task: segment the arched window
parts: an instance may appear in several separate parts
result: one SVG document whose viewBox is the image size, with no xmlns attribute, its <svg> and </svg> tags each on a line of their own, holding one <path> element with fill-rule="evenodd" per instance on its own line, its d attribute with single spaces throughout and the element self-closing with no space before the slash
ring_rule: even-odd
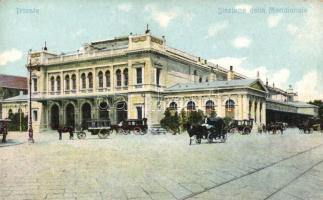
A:
<svg viewBox="0 0 323 200">
<path fill-rule="evenodd" d="M 121 71 L 119 68 L 116 72 L 116 79 L 117 83 L 116 81 L 117 86 L 121 86 L 121 82 L 122 84 L 121 79 Z"/>
<path fill-rule="evenodd" d="M 51 92 L 54 92 L 55 88 L 55 79 L 56 78 L 52 77 L 51 76 L 50 83 Z"/>
<path fill-rule="evenodd" d="M 235 106 L 235 102 L 231 99 L 230 99 L 226 101 L 225 106 L 225 116 L 227 117 L 234 118 Z"/>
<path fill-rule="evenodd" d="M 98 87 L 101 88 L 103 87 L 103 73 L 101 70 L 98 74 L 98 85 L 99 83 Z"/>
<path fill-rule="evenodd" d="M 92 90 L 93 86 L 93 77 L 92 72 L 89 72 L 88 75 L 89 88 L 91 88 Z"/>
<path fill-rule="evenodd" d="M 66 75 L 65 78 L 65 89 L 66 91 L 70 90 L 70 79 L 69 75 Z"/>
<path fill-rule="evenodd" d="M 193 74 L 196 76 L 197 76 L 197 71 L 195 69 Z"/>
<path fill-rule="evenodd" d="M 76 90 L 76 76 L 74 73 L 71 78 L 72 80 L 72 89 L 75 90 Z"/>
<path fill-rule="evenodd" d="M 58 76 L 56 77 L 57 87 L 57 92 L 59 92 L 60 94 L 61 86 L 61 80 L 60 76 Z"/>
<path fill-rule="evenodd" d="M 123 73 L 124 77 L 124 86 L 128 86 L 128 69 L 126 69 L 128 68 L 124 69 Z"/>
<path fill-rule="evenodd" d="M 203 82 L 202 81 L 202 77 L 199 77 L 199 83 Z"/>
<path fill-rule="evenodd" d="M 225 108 L 230 109 L 234 109 L 235 105 L 235 103 L 232 99 L 228 99 L 230 100 L 227 100 L 225 104 Z"/>
<path fill-rule="evenodd" d="M 206 112 L 210 112 L 214 111 L 215 107 L 215 105 L 213 101 L 212 100 L 208 100 L 205 105 L 205 108 Z"/>
<path fill-rule="evenodd" d="M 169 106 L 170 109 L 173 110 L 177 110 L 177 106 L 176 102 L 171 102 Z"/>
<path fill-rule="evenodd" d="M 86 77 L 85 73 L 82 73 L 81 77 L 81 81 L 82 89 L 85 89 L 86 87 Z"/>
<path fill-rule="evenodd" d="M 187 104 L 187 110 L 190 111 L 197 109 L 195 107 L 195 103 L 193 101 L 189 101 Z"/>
<path fill-rule="evenodd" d="M 110 77 L 110 72 L 108 69 L 105 73 L 106 83 L 106 87 L 110 87 L 111 86 Z"/>
<path fill-rule="evenodd" d="M 208 78 L 206 78 L 205 82 L 208 82 Z"/>
</svg>

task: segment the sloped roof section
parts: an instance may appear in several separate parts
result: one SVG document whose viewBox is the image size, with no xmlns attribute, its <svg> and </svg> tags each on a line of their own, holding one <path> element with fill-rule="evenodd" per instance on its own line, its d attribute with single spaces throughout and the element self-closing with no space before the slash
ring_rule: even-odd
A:
<svg viewBox="0 0 323 200">
<path fill-rule="evenodd" d="M 197 83 L 182 83 L 176 84 L 164 90 L 167 91 L 171 92 L 180 91 L 188 91 L 197 90 L 216 89 L 224 89 L 228 88 L 245 87 L 251 87 L 251 85 L 257 82 L 258 82 L 262 85 L 261 81 L 257 79 L 240 79 L 236 80 L 216 81 L 209 82 Z M 264 92 L 267 92 L 266 88 L 263 86 L 262 89 L 263 87 Z"/>
<path fill-rule="evenodd" d="M 26 77 L 16 76 L 0 74 L 0 87 L 6 88 L 19 89 L 27 90 L 27 79 Z"/>
<path fill-rule="evenodd" d="M 27 101 L 28 99 L 28 94 L 23 94 L 22 90 L 19 95 L 12 97 L 4 99 L 1 101 L 0 102 L 4 103 L 9 102 L 9 103 L 12 102 L 16 102 Z"/>
</svg>

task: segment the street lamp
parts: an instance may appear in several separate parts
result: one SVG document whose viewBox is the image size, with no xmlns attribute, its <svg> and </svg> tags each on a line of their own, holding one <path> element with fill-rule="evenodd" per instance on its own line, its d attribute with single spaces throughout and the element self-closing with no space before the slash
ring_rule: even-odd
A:
<svg viewBox="0 0 323 200">
<path fill-rule="evenodd" d="M 31 79 L 32 75 L 32 71 L 31 58 L 29 58 L 29 63 L 27 67 L 27 68 L 29 72 L 29 93 L 28 91 L 29 95 L 29 116 L 28 133 L 28 142 L 30 143 L 34 143 L 33 133 L 32 124 L 32 103 L 31 99 L 32 83 Z M 29 52 L 29 56 L 31 53 L 31 49 Z"/>
</svg>

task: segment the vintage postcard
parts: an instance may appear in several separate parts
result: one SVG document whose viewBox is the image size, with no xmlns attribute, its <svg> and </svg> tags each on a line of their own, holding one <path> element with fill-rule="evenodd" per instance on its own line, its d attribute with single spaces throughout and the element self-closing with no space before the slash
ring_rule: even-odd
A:
<svg viewBox="0 0 323 200">
<path fill-rule="evenodd" d="M 69 199 L 136 200 L 184 200 L 188 199 L 229 200 L 275 200 L 323 200 L 323 2 L 319 0 L 296 0 L 274 1 L 251 0 L 241 1 L 207 0 L 58 0 L 0 0 L 0 199 L 7 200 Z"/>
</svg>

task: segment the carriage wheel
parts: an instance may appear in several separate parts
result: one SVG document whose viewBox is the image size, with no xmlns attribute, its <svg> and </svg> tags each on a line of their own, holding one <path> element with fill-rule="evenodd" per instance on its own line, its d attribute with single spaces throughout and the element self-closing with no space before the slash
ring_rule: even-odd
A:
<svg viewBox="0 0 323 200">
<path fill-rule="evenodd" d="M 231 128 L 229 131 L 229 133 L 235 134 L 233 133 L 235 133 L 235 128 Z"/>
<path fill-rule="evenodd" d="M 137 127 L 134 128 L 134 133 L 137 134 L 143 135 L 142 132 L 141 128 Z"/>
<path fill-rule="evenodd" d="M 251 130 L 250 128 L 246 127 L 243 129 L 243 134 L 250 134 Z"/>
<path fill-rule="evenodd" d="M 127 135 L 129 133 L 126 131 L 122 128 L 120 128 L 118 132 L 124 135 Z"/>
<path fill-rule="evenodd" d="M 108 136 L 110 134 L 108 129 L 101 129 L 98 134 L 98 137 L 101 139 L 106 139 Z"/>
<path fill-rule="evenodd" d="M 141 131 L 141 135 L 143 135 L 147 134 L 147 129 L 145 129 Z"/>
<path fill-rule="evenodd" d="M 85 139 L 86 137 L 86 133 L 82 131 L 80 132 L 78 132 L 77 135 L 78 139 Z"/>
</svg>

